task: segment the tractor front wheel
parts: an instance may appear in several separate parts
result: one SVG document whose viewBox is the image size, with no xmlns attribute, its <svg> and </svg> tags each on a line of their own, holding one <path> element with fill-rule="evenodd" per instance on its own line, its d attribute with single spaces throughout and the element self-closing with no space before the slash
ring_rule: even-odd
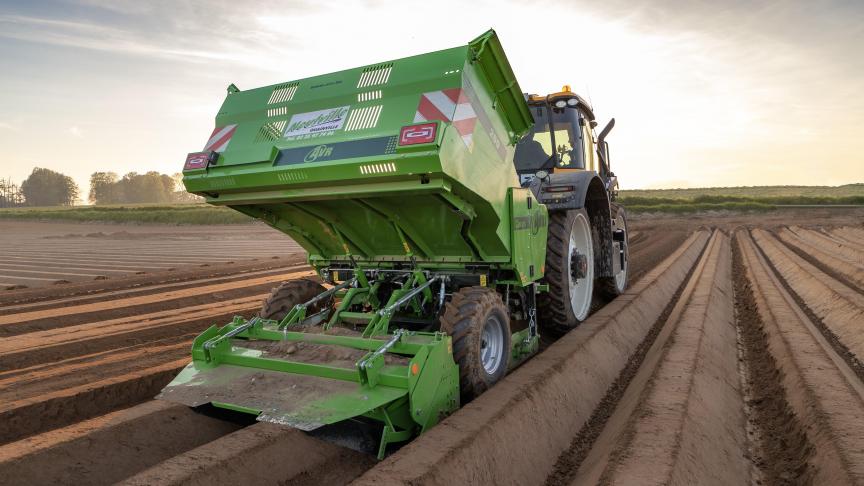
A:
<svg viewBox="0 0 864 486">
<path fill-rule="evenodd" d="M 461 399 L 463 404 L 477 397 L 502 378 L 508 370 L 510 354 L 510 324 L 509 313 L 499 294 L 492 289 L 483 287 L 466 287 L 454 293 L 452 299 L 446 304 L 444 313 L 440 320 L 441 330 L 452 337 L 454 359 L 459 367 Z"/>
<path fill-rule="evenodd" d="M 616 203 L 612 203 L 611 210 L 613 221 L 612 232 L 613 236 L 612 247 L 612 276 L 598 278 L 598 293 L 602 299 L 608 302 L 624 292 L 628 284 L 629 268 L 629 243 L 625 209 Z"/>
<path fill-rule="evenodd" d="M 258 313 L 261 318 L 280 321 L 297 305 L 308 301 L 326 290 L 324 286 L 313 280 L 304 278 L 283 282 L 272 290 L 271 293 L 264 302 L 261 311 Z M 310 314 L 318 312 L 321 308 L 311 308 L 306 311 Z M 322 302 L 317 305 L 321 306 L 327 302 Z"/>
</svg>

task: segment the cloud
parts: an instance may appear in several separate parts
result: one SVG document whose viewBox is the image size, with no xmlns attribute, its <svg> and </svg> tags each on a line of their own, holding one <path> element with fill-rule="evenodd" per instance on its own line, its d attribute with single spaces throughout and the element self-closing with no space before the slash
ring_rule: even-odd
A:
<svg viewBox="0 0 864 486">
<path fill-rule="evenodd" d="M 246 4 L 238 5 L 233 2 L 184 0 L 143 2 L 138 1 L 68 0 L 58 8 L 39 10 L 20 9 L 15 13 L 0 14 L 0 37 L 41 44 L 187 62 L 202 63 L 226 62 L 266 68 L 273 65 L 272 61 L 293 45 L 293 34 L 282 26 L 271 29 L 257 20 L 257 16 L 265 16 L 271 11 L 296 18 L 318 11 L 317 4 L 309 4 L 301 0 L 290 1 L 271 6 L 264 2 L 251 8 Z"/>
<path fill-rule="evenodd" d="M 66 21 L 23 16 L 0 16 L 0 36 L 24 41 L 123 54 L 175 59 L 190 62 L 233 61 L 243 63 L 247 58 L 236 55 L 237 49 L 227 47 L 216 49 L 196 46 L 192 38 L 176 38 L 171 42 L 162 42 L 158 39 L 149 40 L 138 34 L 127 30 L 107 27 L 93 23 Z"/>
<path fill-rule="evenodd" d="M 6 122 L 0 122 L 0 130 L 5 130 L 16 131 L 16 127 L 10 123 Z"/>
<path fill-rule="evenodd" d="M 28 156 L 38 149 L 45 119 L 62 128 L 63 138 L 81 180 L 108 161 L 112 148 L 133 148 L 118 172 L 146 167 L 173 171 L 172 161 L 207 134 L 229 81 L 245 89 L 463 44 L 488 26 L 497 28 L 523 90 L 549 92 L 568 82 L 593 101 L 601 122 L 614 114 L 619 122 L 611 137 L 613 165 L 627 187 L 750 183 L 760 170 L 784 168 L 761 179 L 767 183 L 811 180 L 814 160 L 835 160 L 850 175 L 850 155 L 864 152 L 856 127 L 864 123 L 864 97 L 857 95 L 864 72 L 864 57 L 855 52 L 864 44 L 864 10 L 858 2 L 767 0 L 756 5 L 743 0 L 675 2 L 661 0 L 629 1 L 545 0 L 541 3 L 443 0 L 425 3 L 373 0 L 315 2 L 264 0 L 241 2 L 225 0 L 46 0 L 42 2 L 14 2 L 0 8 L 0 64 L 7 68 L 0 80 L 0 111 L 12 124 L 0 124 L 0 131 L 16 129 L 3 150 Z M 527 19 L 539 11 L 556 20 L 538 36 Z M 825 170 L 814 174 L 827 180 Z"/>
</svg>

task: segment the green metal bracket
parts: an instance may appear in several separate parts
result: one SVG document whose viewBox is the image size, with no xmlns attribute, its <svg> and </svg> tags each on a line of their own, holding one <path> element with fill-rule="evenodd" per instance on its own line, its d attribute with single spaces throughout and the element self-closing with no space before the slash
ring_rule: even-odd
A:
<svg viewBox="0 0 864 486">
<path fill-rule="evenodd" d="M 350 307 L 355 304 L 360 297 L 366 295 L 371 290 L 367 287 L 355 287 L 349 289 L 330 319 L 324 326 L 325 329 L 329 329 L 341 322 L 341 316 L 343 312 L 347 312 Z"/>
<path fill-rule="evenodd" d="M 361 383 L 370 387 L 376 386 L 379 380 L 379 372 L 384 366 L 384 354 L 389 351 L 392 347 L 400 341 L 405 331 L 401 329 L 396 331 L 390 339 L 378 349 L 373 352 L 368 354 L 357 363 Z"/>
<path fill-rule="evenodd" d="M 391 417 L 386 408 L 381 407 L 381 411 L 385 424 L 383 429 L 377 457 L 380 460 L 384 458 L 386 452 L 386 448 L 389 443 L 402 442 L 411 439 L 414 434 L 413 430 L 397 430 Z"/>
<path fill-rule="evenodd" d="M 339 292 L 354 285 L 357 281 L 356 278 L 337 285 L 314 297 L 308 301 L 294 306 L 278 325 L 278 329 L 285 329 L 293 325 L 304 323 L 306 319 L 306 312 L 307 308 L 322 300 L 329 299 Z M 326 309 L 319 314 L 326 317 L 327 311 Z"/>
<path fill-rule="evenodd" d="M 429 286 L 440 278 L 438 276 L 427 281 L 422 271 L 414 271 L 401 288 L 393 291 L 385 307 L 376 312 L 364 331 L 363 336 L 368 338 L 374 336 L 387 334 L 389 323 L 393 315 L 405 304 L 411 303 L 414 310 L 419 313 L 421 305 L 415 301 L 416 297 L 421 293 L 428 294 L 428 298 L 432 298 Z"/>
</svg>

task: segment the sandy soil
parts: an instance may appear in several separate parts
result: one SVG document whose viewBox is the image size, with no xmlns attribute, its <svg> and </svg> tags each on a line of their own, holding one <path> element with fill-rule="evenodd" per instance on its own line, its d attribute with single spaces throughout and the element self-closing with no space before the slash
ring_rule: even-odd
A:
<svg viewBox="0 0 864 486">
<path fill-rule="evenodd" d="M 94 293 L 83 299 L 27 291 L 27 302 L 8 306 L 0 316 L 0 333 L 7 335 L 0 344 L 0 442 L 15 440 L 50 429 L 64 426 L 152 398 L 189 361 L 188 351 L 192 338 L 213 323 L 225 323 L 237 314 L 249 315 L 257 310 L 272 285 L 285 279 L 308 275 L 308 271 L 285 271 L 298 265 L 250 271 L 220 277 L 207 277 L 166 284 L 151 283 L 122 290 L 108 290 L 115 300 Z M 207 304 L 189 305 L 190 301 L 203 301 Z"/>
<path fill-rule="evenodd" d="M 754 239 L 784 281 L 786 281 L 794 293 L 800 296 L 829 331 L 835 335 L 851 354 L 850 358 L 860 363 L 864 355 L 864 335 L 861 331 L 861 324 L 864 320 L 864 295 L 860 288 L 850 287 L 840 282 L 796 254 L 770 234 L 764 230 L 756 229 L 752 233 Z"/>
<path fill-rule="evenodd" d="M 273 258 L 301 254 L 303 250 L 289 238 L 265 225 L 209 226 L 123 225 L 117 224 L 0 221 L 0 247 L 5 248 L 0 261 L 0 288 L 38 287 L 79 281 L 112 280 L 126 275 L 181 270 L 188 267 Z"/>
<path fill-rule="evenodd" d="M 861 484 L 864 479 L 864 428 L 860 426 L 864 413 L 864 386 L 782 285 L 747 233 L 741 232 L 737 239 L 742 263 L 746 265 L 748 282 L 738 282 L 745 301 L 753 301 L 739 314 L 746 319 L 747 334 L 758 342 L 747 350 L 759 361 L 772 363 L 774 369 L 757 375 L 755 368 L 750 373 L 757 415 L 769 425 L 760 427 L 764 434 L 757 443 L 761 453 L 760 459 L 769 480 L 776 483 L 783 480 L 803 484 Z M 798 472 L 794 478 L 787 477 L 790 471 Z"/>
<path fill-rule="evenodd" d="M 643 365 L 644 370 L 655 370 L 644 383 L 632 382 L 625 401 L 635 401 L 634 407 L 619 407 L 627 413 L 616 413 L 607 427 L 615 430 L 615 434 L 606 434 L 599 440 L 585 466 L 572 480 L 572 484 L 743 484 L 749 480 L 749 463 L 741 454 L 745 441 L 743 412 L 737 374 L 736 341 L 730 276 L 731 266 L 728 237 L 716 232 L 687 287 L 665 325 L 671 329 L 665 345 L 659 343 Z"/>
<path fill-rule="evenodd" d="M 248 481 L 265 484 L 345 484 L 365 472 L 358 484 L 585 484 L 622 482 L 644 484 L 861 484 L 864 435 L 862 413 L 864 292 L 855 277 L 864 245 L 864 211 L 795 210 L 762 214 L 631 218 L 631 289 L 476 400 L 381 463 L 292 430 L 235 423 L 148 401 L 188 359 L 189 340 L 209 324 L 222 324 L 235 314 L 251 315 L 274 282 L 306 273 L 299 258 L 191 267 L 0 293 L 0 377 L 0 473 L 30 485 L 70 477 L 83 485 L 128 480 L 134 484 L 179 484 Z M 239 244 L 248 236 L 231 229 L 221 237 L 196 227 L 189 232 L 108 226 L 91 231 L 71 230 L 42 240 L 57 244 L 154 244 L 140 256 L 147 259 L 180 243 L 202 240 Z M 323 350 L 307 344 L 266 350 L 279 356 L 321 363 Z M 701 228 L 722 228 L 707 245 L 707 231 L 697 246 L 689 235 Z M 106 254 L 105 268 L 125 265 Z M 353 364 L 357 356 L 324 356 Z M 738 227 L 736 252 L 728 236 Z M 193 248 L 182 258 L 197 258 Z"/>
<path fill-rule="evenodd" d="M 180 484 L 208 486 L 214 484 L 345 484 L 354 479 L 374 464 L 374 458 L 315 439 L 299 431 L 264 423 L 258 423 L 160 463 L 120 483 L 126 485 Z"/>
<path fill-rule="evenodd" d="M 631 243 L 630 255 L 631 265 L 629 278 L 631 283 L 636 282 L 670 254 L 673 249 L 681 245 L 691 232 L 688 228 L 674 228 L 667 231 L 641 231 Z"/>
<path fill-rule="evenodd" d="M 358 484 L 528 484 L 542 482 L 554 467 L 558 456 L 590 419 L 611 386 L 615 386 L 618 376 L 627 369 L 630 359 L 638 349 L 697 260 L 708 239 L 708 232 L 699 232 L 691 237 L 667 259 L 649 272 L 622 296 L 614 300 L 536 357 L 531 359 L 488 391 L 361 477 Z"/>
<path fill-rule="evenodd" d="M 793 251 L 806 260 L 821 266 L 834 278 L 848 283 L 851 288 L 864 288 L 864 266 L 861 262 L 864 257 L 864 252 L 860 252 L 849 245 L 833 241 L 820 232 L 798 228 L 783 228 L 776 231 L 776 235 Z"/>
<path fill-rule="evenodd" d="M 128 477 L 152 465 L 214 440 L 239 428 L 238 424 L 197 413 L 188 408 L 155 401 L 150 402 L 39 436 L 41 442 L 32 440 L 0 447 L 0 474 L 6 478 L 14 478 L 13 484 L 49 484 L 58 480 L 71 481 L 81 485 L 110 484 Z M 14 458 L 5 455 L 16 455 L 27 444 L 32 444 L 25 455 Z"/>
</svg>

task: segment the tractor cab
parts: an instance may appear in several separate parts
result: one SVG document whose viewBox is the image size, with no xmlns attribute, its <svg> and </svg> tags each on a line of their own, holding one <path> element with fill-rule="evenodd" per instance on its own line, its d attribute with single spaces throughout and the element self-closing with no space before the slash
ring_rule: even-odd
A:
<svg viewBox="0 0 864 486">
<path fill-rule="evenodd" d="M 569 86 L 565 85 L 562 91 L 544 96 L 538 95 L 526 95 L 526 100 L 529 106 L 534 122 L 530 130 L 518 143 L 515 150 L 514 163 L 522 185 L 527 186 L 540 170 L 548 174 L 554 173 L 582 171 L 594 171 L 604 179 L 609 178 L 608 159 L 608 146 L 603 139 L 614 124 L 614 118 L 598 137 L 593 133 L 597 123 L 591 107 L 583 98 L 572 92 Z"/>
</svg>

